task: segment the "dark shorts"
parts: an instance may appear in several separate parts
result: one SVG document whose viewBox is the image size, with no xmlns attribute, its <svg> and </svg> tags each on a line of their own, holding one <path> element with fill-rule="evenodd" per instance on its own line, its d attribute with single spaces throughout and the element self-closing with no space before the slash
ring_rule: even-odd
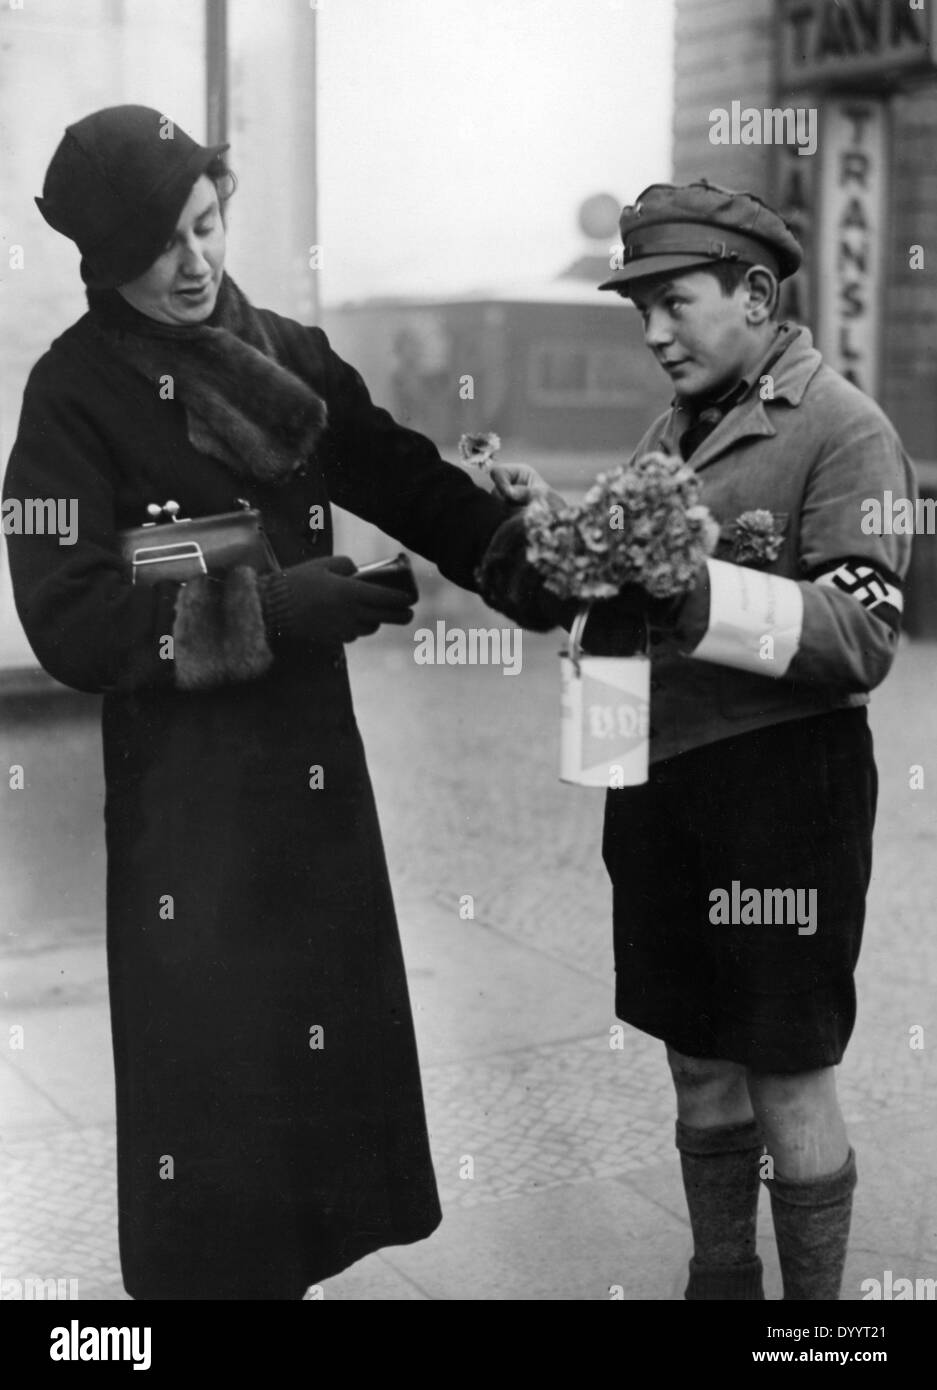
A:
<svg viewBox="0 0 937 1390">
<path fill-rule="evenodd" d="M 853 975 L 861 944 L 877 793 L 877 778 L 865 706 L 789 722 L 717 742 L 651 766 L 647 785 L 608 792 L 602 853 L 613 884 L 617 1016 L 691 1057 L 727 1059 L 766 1073 L 798 1073 L 839 1063 L 852 1032 L 857 1008 Z"/>
</svg>

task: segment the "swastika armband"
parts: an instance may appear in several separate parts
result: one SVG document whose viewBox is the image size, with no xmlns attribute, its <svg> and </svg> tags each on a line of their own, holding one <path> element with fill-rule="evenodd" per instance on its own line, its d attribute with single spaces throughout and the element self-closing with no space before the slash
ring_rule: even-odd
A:
<svg viewBox="0 0 937 1390">
<path fill-rule="evenodd" d="M 799 646 L 803 622 L 803 597 L 799 585 L 790 579 L 722 561 L 710 559 L 706 561 L 710 588 L 710 609 L 707 630 L 702 639 L 688 655 L 692 658 L 779 678 L 784 675 Z"/>
<path fill-rule="evenodd" d="M 834 588 L 848 595 L 895 627 L 899 626 L 903 605 L 903 596 L 900 586 L 888 575 L 867 562 L 856 559 L 846 559 L 834 562 L 832 566 L 813 576 L 813 581 L 817 584 Z"/>
</svg>

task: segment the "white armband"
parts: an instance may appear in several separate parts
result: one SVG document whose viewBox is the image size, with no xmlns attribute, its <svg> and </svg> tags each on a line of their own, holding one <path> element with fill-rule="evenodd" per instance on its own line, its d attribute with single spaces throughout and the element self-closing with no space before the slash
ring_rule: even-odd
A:
<svg viewBox="0 0 937 1390">
<path fill-rule="evenodd" d="M 803 623 L 804 604 L 801 589 L 794 580 L 718 560 L 707 559 L 710 590 L 709 620 L 706 633 L 688 657 L 777 678 L 784 676 L 799 647 Z"/>
</svg>

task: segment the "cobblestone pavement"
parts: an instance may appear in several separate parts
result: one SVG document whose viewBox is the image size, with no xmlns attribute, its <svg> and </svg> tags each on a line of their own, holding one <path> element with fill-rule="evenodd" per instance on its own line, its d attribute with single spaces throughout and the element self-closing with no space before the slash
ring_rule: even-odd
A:
<svg viewBox="0 0 937 1390">
<path fill-rule="evenodd" d="M 659 1044 L 627 1028 L 624 1049 L 612 1049 L 610 893 L 599 855 L 603 794 L 563 785 L 556 778 L 558 719 L 557 637 L 524 638 L 523 670 L 513 677 L 494 667 L 416 667 L 406 640 L 385 634 L 349 649 L 355 702 L 371 766 L 408 962 L 433 1148 L 446 1219 L 436 1236 L 417 1246 L 384 1251 L 327 1283 L 325 1297 L 348 1299 L 606 1299 L 615 1283 L 633 1300 L 679 1299 L 690 1245 L 673 1140 L 673 1100 Z M 843 1298 L 858 1299 L 864 1277 L 937 1275 L 937 1162 L 934 1147 L 937 940 L 931 928 L 937 883 L 937 766 L 931 698 L 935 648 L 907 645 L 872 707 L 881 785 L 874 872 L 859 983 L 859 1025 L 840 1074 L 840 1093 L 859 1157 L 860 1183 Z M 76 1278 L 81 1298 L 124 1298 L 117 1264 L 110 1053 L 100 904 L 70 901 L 27 931 L 11 926 L 4 955 L 1 1023 L 24 1022 L 32 1045 L 0 1054 L 2 1197 L 0 1208 L 0 1278 Z M 491 626 L 491 615 L 475 601 L 444 588 L 430 592 L 416 622 Z M 769 1299 L 780 1295 L 766 1202 L 761 1205 Z M 924 767 L 924 789 L 909 786 L 914 764 Z M 460 900 L 474 899 L 474 919 L 460 917 Z M 911 1045 L 922 1026 L 924 1049 Z"/>
</svg>

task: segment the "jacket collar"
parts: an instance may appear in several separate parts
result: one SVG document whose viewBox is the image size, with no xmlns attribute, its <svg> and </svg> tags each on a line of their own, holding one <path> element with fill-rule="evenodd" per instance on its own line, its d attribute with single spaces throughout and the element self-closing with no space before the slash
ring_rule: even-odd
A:
<svg viewBox="0 0 937 1390">
<path fill-rule="evenodd" d="M 733 447 L 743 438 L 775 435 L 776 428 L 757 388 L 764 367 L 770 363 L 773 380 L 773 397 L 766 403 L 771 406 L 782 400 L 795 409 L 800 406 L 809 383 L 822 364 L 821 354 L 814 348 L 810 330 L 803 326 L 783 325 L 791 330 L 788 342 L 777 359 L 770 362 L 777 345 L 775 343 L 750 376 L 750 389 L 742 401 L 728 412 L 690 458 L 689 463 L 698 472 Z M 679 454 L 678 440 L 693 418 L 686 408 L 674 403 L 664 423 L 660 444 L 671 452 Z"/>
</svg>

